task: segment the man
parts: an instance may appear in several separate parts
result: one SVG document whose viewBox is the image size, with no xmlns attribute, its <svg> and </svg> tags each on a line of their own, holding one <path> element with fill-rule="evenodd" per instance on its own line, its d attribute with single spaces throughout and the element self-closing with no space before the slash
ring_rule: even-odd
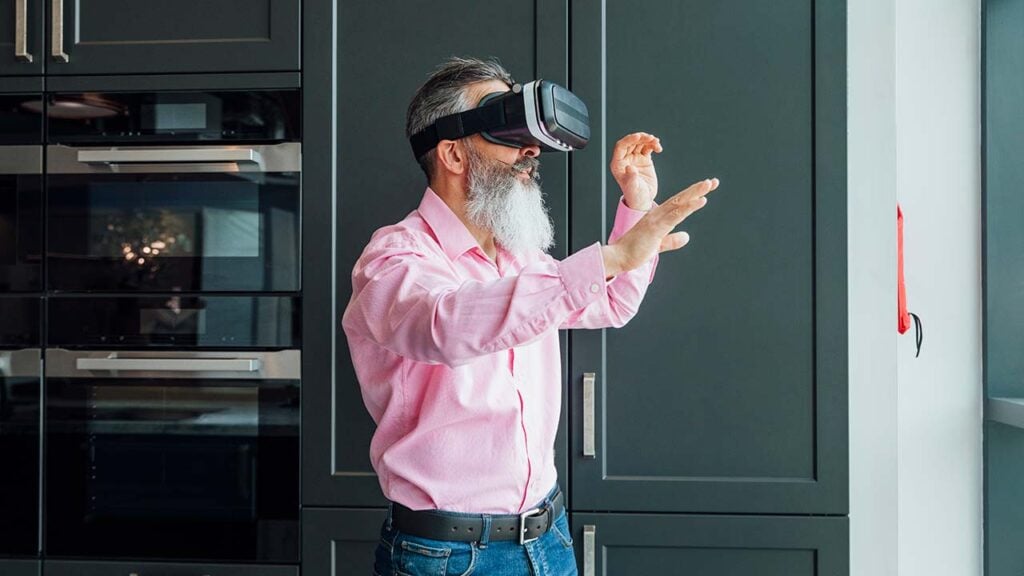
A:
<svg viewBox="0 0 1024 576">
<path fill-rule="evenodd" d="M 635 314 L 653 275 L 659 252 L 678 249 L 688 243 L 687 233 L 670 231 L 707 202 L 705 196 L 719 185 L 715 179 L 697 183 L 656 206 L 657 179 L 650 154 L 662 151 L 658 138 L 639 132 L 617 141 L 610 168 L 623 193 L 607 246 L 596 242 L 559 262 L 546 253 L 554 237 L 539 185 L 538 146 L 505 146 L 476 135 L 441 141 L 417 159 L 430 182 L 417 209 L 399 223 L 377 230 L 354 267 L 352 296 L 342 321 L 366 406 L 378 426 L 370 446 L 371 461 L 390 504 L 376 555 L 375 573 L 385 576 L 396 574 L 577 574 L 572 541 L 556 476 L 553 447 L 562 400 L 558 329 L 620 327 Z M 407 136 L 413 136 L 442 117 L 476 107 L 485 95 L 509 90 L 513 80 L 497 62 L 454 57 L 438 68 L 412 98 L 407 117 Z"/>
</svg>

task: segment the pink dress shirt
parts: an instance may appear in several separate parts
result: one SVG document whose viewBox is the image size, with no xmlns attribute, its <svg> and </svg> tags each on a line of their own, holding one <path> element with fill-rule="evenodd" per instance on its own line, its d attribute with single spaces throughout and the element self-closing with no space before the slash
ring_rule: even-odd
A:
<svg viewBox="0 0 1024 576">
<path fill-rule="evenodd" d="M 606 281 L 600 242 L 596 242 L 559 261 L 540 251 L 518 258 L 499 247 L 495 261 L 490 259 L 455 213 L 428 187 L 418 208 L 399 223 L 377 229 L 355 265 L 352 275 L 353 291 L 342 322 L 365 405 L 377 425 L 370 447 L 370 457 L 385 496 L 410 508 L 498 514 L 520 513 L 544 498 L 557 480 L 553 448 L 560 413 L 562 384 L 557 329 L 620 327 L 634 316 L 653 277 L 657 256 L 641 267 Z M 620 200 L 609 242 L 616 241 L 645 214 L 629 208 Z"/>
</svg>

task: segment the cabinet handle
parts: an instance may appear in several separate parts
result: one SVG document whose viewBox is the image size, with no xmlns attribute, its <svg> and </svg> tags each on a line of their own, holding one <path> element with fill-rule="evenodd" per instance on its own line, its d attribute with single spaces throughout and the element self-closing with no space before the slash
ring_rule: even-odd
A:
<svg viewBox="0 0 1024 576">
<path fill-rule="evenodd" d="M 590 372 L 584 373 L 583 384 L 583 440 L 584 444 L 583 455 L 586 458 L 596 458 L 595 441 L 595 385 L 596 373 Z"/>
<path fill-rule="evenodd" d="M 584 548 L 583 559 L 583 576 L 594 576 L 595 572 L 595 530 L 597 528 L 593 525 L 585 525 L 583 529 Z"/>
<path fill-rule="evenodd" d="M 207 358 L 123 358 L 110 357 L 106 358 L 77 358 L 75 365 L 76 370 L 105 371 L 132 371 L 219 372 L 259 372 L 261 365 L 260 359 L 254 358 L 223 359 Z"/>
<path fill-rule="evenodd" d="M 29 63 L 33 62 L 33 56 L 28 52 L 27 43 L 27 0 L 16 0 L 15 7 L 15 56 L 16 60 Z"/>
<path fill-rule="evenodd" d="M 63 14 L 63 4 L 64 0 L 52 0 L 51 38 L 52 42 L 51 51 L 52 56 L 55 61 L 65 63 L 69 62 L 69 56 L 64 51 L 64 40 L 63 25 L 64 21 Z"/>
<path fill-rule="evenodd" d="M 117 149 L 119 148 L 78 150 L 77 161 L 84 163 L 120 164 L 139 163 L 243 163 L 259 165 L 263 164 L 263 158 L 260 152 L 252 148 L 200 148 L 179 148 L 173 149 L 157 148 L 135 149 Z"/>
</svg>

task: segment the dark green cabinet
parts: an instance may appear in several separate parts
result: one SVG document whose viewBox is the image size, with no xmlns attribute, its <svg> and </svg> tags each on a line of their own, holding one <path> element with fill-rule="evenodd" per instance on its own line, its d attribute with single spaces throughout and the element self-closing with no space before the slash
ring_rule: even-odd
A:
<svg viewBox="0 0 1024 576">
<path fill-rule="evenodd" d="M 75 2 L 71 0 L 46 0 L 46 46 L 38 46 L 34 58 L 41 62 L 45 59 L 46 73 L 60 75 L 280 71 L 294 71 L 301 69 L 300 32 L 300 0 L 148 0 L 144 2 L 129 0 L 92 0 L 88 2 Z M 42 5 L 42 0 L 29 0 Z M 6 4 L 15 0 L 2 0 Z"/>
<path fill-rule="evenodd" d="M 304 390 L 303 504 L 319 506 L 380 506 L 385 504 L 367 452 L 375 426 L 364 406 L 339 319 L 350 297 L 352 267 L 375 228 L 398 221 L 417 208 L 427 184 L 404 137 L 405 114 L 410 99 L 435 66 L 451 55 L 496 56 L 518 81 L 527 81 L 539 75 L 565 83 L 567 14 L 564 2 L 505 0 L 483 3 L 467 0 L 438 2 L 393 0 L 382 2 L 340 2 L 337 7 L 337 57 L 332 70 L 309 69 L 322 63 L 309 61 L 304 76 L 309 131 L 317 135 L 326 118 L 337 128 L 335 156 L 327 160 L 336 168 L 336 180 L 321 184 L 334 191 L 335 235 L 307 239 L 304 246 L 321 246 L 333 240 L 335 275 L 330 281 L 335 292 L 327 294 L 305 280 L 307 345 L 316 347 L 304 369 L 307 385 Z M 558 230 L 556 256 L 566 255 L 566 158 L 562 154 L 542 157 L 545 192 Z M 327 118 L 327 83 L 336 74 L 337 115 Z M 559 476 L 567 477 L 567 450 L 557 449 Z M 320 268 L 323 251 L 307 250 Z M 323 314 L 331 298 L 335 307 L 332 315 Z M 564 427 L 558 446 L 567 446 Z M 320 184 L 307 185 L 305 190 L 321 190 Z M 325 210 L 325 202 L 310 210 Z M 324 345 L 333 338 L 332 350 Z"/>
<path fill-rule="evenodd" d="M 36 75 L 44 73 L 44 57 L 43 50 L 44 37 L 43 18 L 43 0 L 0 0 L 0 76 L 13 75 Z"/>
<path fill-rule="evenodd" d="M 849 574 L 848 521 L 843 517 L 829 518 L 734 516 L 697 516 L 654 514 L 577 514 L 570 521 L 580 573 L 589 576 L 624 576 L 632 574 L 742 576 L 829 576 Z"/>
<path fill-rule="evenodd" d="M 40 576 L 40 562 L 33 560 L 8 560 L 0 559 L 0 573 L 4 576 Z"/>
<path fill-rule="evenodd" d="M 607 168 L 612 148 L 619 137 L 638 129 L 659 135 L 665 151 L 656 157 L 661 201 L 694 181 L 717 175 L 722 183 L 705 208 L 679 227 L 691 234 L 691 243 L 679 253 L 664 254 L 638 314 L 623 329 L 572 332 L 570 383 L 572 390 L 572 494 L 574 510 L 847 514 L 847 382 L 844 2 L 831 0 L 630 2 L 613 0 L 572 3 L 572 87 L 592 108 L 592 140 L 587 149 L 572 154 L 572 248 L 589 244 L 610 229 L 620 193 Z M 593 456 L 584 455 L 584 424 L 593 421 Z"/>
<path fill-rule="evenodd" d="M 566 1 L 307 2 L 304 7 L 304 240 L 309 261 L 304 269 L 303 446 L 303 576 L 370 572 L 385 504 L 367 454 L 374 426 L 363 403 L 339 319 L 350 297 L 352 267 L 374 230 L 401 219 L 417 207 L 426 184 L 404 137 L 405 111 L 412 95 L 434 66 L 450 55 L 498 56 L 519 82 L 541 77 L 569 85 L 590 107 L 594 138 L 584 151 L 541 156 L 544 189 L 556 226 L 556 258 L 608 236 L 619 193 L 607 167 L 616 139 L 635 130 L 659 134 L 666 151 L 657 158 L 662 200 L 694 180 L 717 175 L 723 183 L 704 210 L 681 227 L 693 235 L 683 252 L 664 255 L 640 313 L 622 330 L 562 332 L 564 398 L 555 461 L 567 496 L 581 569 L 587 538 L 593 541 L 597 574 L 665 573 L 666 566 L 683 574 L 848 574 L 845 5 L 844 0 L 596 2 Z M 594 457 L 584 455 L 584 424 L 593 416 Z M 584 373 L 593 373 L 593 413 L 584 397 Z"/>
<path fill-rule="evenodd" d="M 373 575 L 374 553 L 381 536 L 380 530 L 386 517 L 386 509 L 336 509 L 308 508 L 303 511 L 303 576 L 354 575 Z"/>
</svg>

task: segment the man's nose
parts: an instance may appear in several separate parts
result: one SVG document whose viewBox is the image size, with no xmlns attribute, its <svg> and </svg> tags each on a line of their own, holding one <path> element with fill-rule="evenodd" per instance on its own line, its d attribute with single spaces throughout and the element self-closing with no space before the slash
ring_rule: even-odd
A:
<svg viewBox="0 0 1024 576">
<path fill-rule="evenodd" d="M 541 153 L 540 147 L 536 145 L 527 146 L 520 148 L 520 157 L 526 156 L 527 157 L 536 158 Z"/>
</svg>

